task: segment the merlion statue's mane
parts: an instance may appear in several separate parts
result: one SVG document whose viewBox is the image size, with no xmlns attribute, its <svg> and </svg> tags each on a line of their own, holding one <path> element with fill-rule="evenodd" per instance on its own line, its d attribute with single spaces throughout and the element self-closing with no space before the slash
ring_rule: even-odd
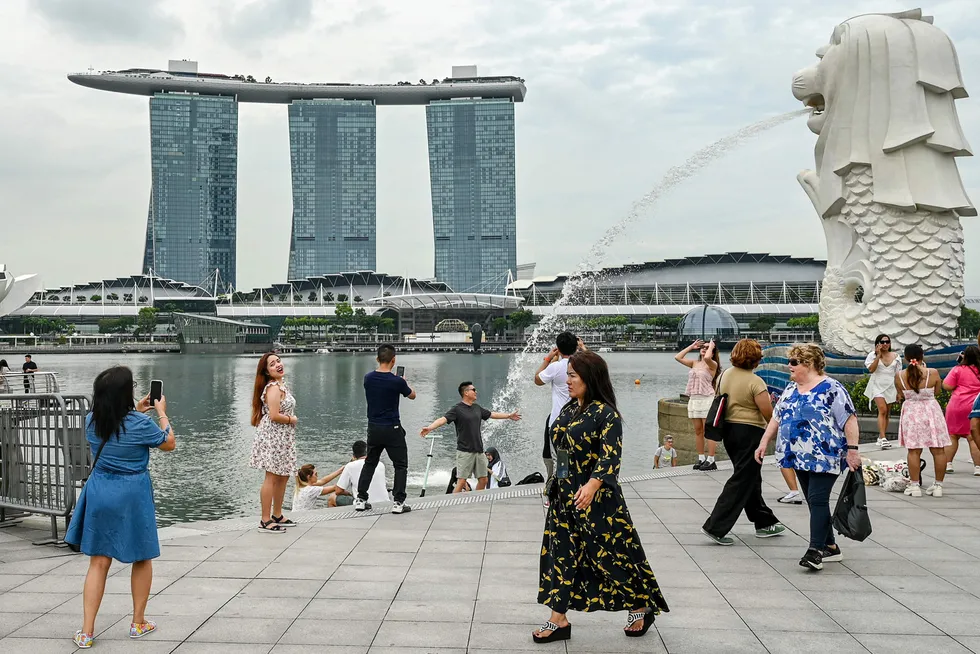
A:
<svg viewBox="0 0 980 654">
<path fill-rule="evenodd" d="M 954 101 L 967 96 L 955 49 L 946 35 L 917 10 L 898 14 L 869 14 L 853 18 L 835 27 L 830 44 L 821 50 L 820 70 L 824 86 L 832 97 L 827 97 L 826 119 L 817 142 L 818 211 L 825 219 L 838 213 L 843 203 L 843 177 L 854 165 L 870 165 L 874 180 L 874 202 L 906 210 L 951 211 L 962 216 L 978 215 L 966 194 L 954 158 L 973 155 L 960 125 Z"/>
</svg>

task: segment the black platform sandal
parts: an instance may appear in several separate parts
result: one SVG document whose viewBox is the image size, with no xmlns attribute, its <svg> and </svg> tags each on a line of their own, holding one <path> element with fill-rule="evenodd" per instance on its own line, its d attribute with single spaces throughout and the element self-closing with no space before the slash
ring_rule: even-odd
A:
<svg viewBox="0 0 980 654">
<path fill-rule="evenodd" d="M 259 531 L 265 533 L 285 533 L 287 529 L 277 524 L 271 519 L 265 522 L 260 520 L 260 524 Z"/>
<path fill-rule="evenodd" d="M 655 621 L 654 611 L 649 608 L 644 611 L 629 613 L 626 628 L 624 631 L 627 637 L 640 637 L 644 636 Z M 643 620 L 643 627 L 638 630 L 629 630 L 629 628 L 639 620 Z"/>
<path fill-rule="evenodd" d="M 278 516 L 271 516 L 271 518 L 274 522 L 280 526 L 285 527 L 290 527 L 295 526 L 298 524 L 290 519 L 286 518 L 282 515 Z"/>
<path fill-rule="evenodd" d="M 537 631 L 552 631 L 548 636 L 542 636 L 532 633 L 532 637 L 535 643 L 547 643 L 565 640 L 569 640 L 571 635 L 571 624 L 560 627 L 549 620 L 544 623 L 544 625 Z"/>
</svg>

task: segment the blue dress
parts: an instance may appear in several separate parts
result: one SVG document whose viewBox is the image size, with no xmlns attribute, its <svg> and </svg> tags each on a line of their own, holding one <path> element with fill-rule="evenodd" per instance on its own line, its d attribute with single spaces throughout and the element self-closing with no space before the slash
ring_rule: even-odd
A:
<svg viewBox="0 0 980 654">
<path fill-rule="evenodd" d="M 125 564 L 159 557 L 160 553 L 152 486 L 148 468 L 150 448 L 158 447 L 166 441 L 167 432 L 161 429 L 147 416 L 132 410 L 126 417 L 118 434 L 112 436 L 105 444 L 105 448 L 83 489 L 65 536 L 65 541 L 79 546 L 83 554 L 107 556 Z M 92 449 L 93 457 L 103 445 L 94 428 L 93 417 L 91 413 L 86 418 L 86 437 Z"/>
<path fill-rule="evenodd" d="M 846 458 L 847 448 L 844 426 L 850 417 L 855 414 L 855 408 L 847 389 L 837 380 L 827 377 L 806 393 L 800 392 L 796 383 L 792 382 L 787 386 L 773 410 L 779 425 L 775 452 L 780 467 L 815 473 L 827 473 L 839 475 L 842 469 L 842 461 Z"/>
</svg>

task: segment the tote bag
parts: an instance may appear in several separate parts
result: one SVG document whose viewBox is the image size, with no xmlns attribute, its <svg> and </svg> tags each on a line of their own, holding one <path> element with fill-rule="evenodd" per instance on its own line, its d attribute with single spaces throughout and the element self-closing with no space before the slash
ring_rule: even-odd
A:
<svg viewBox="0 0 980 654">
<path fill-rule="evenodd" d="M 720 393 L 716 392 L 715 396 L 710 407 L 705 421 L 704 434 L 707 439 L 719 442 L 723 440 L 726 422 L 725 421 L 725 414 L 728 403 L 728 394 Z M 725 370 L 718 382 L 718 389 L 720 389 L 725 375 L 729 371 Z"/>
<path fill-rule="evenodd" d="M 833 516 L 833 525 L 840 535 L 855 541 L 864 541 L 872 532 L 872 528 L 867 507 L 866 491 L 861 468 L 855 471 L 848 471 L 845 478 Z"/>
</svg>

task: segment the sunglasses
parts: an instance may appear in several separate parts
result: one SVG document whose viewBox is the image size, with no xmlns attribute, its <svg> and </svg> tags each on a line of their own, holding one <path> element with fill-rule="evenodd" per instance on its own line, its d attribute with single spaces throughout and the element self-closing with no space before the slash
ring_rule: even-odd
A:
<svg viewBox="0 0 980 654">
<path fill-rule="evenodd" d="M 788 360 L 788 365 L 793 367 L 801 365 L 802 362 L 798 359 L 794 358 L 792 358 Z"/>
<path fill-rule="evenodd" d="M 878 343 L 882 344 L 886 344 L 889 345 L 892 343 L 888 340 L 883 340 Z"/>
</svg>

